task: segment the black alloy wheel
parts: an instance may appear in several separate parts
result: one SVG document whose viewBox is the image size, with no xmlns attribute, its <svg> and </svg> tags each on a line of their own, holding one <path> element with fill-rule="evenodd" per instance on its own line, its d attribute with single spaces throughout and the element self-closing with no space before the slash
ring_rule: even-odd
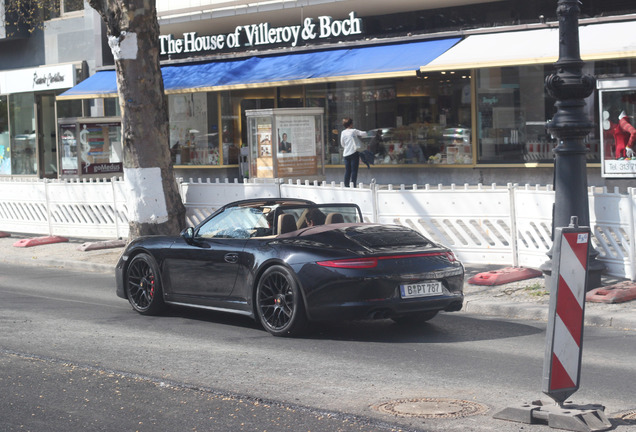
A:
<svg viewBox="0 0 636 432">
<path fill-rule="evenodd" d="M 267 269 L 258 282 L 256 293 L 256 306 L 258 318 L 265 329 L 274 336 L 295 336 L 302 332 L 306 326 L 307 320 L 301 294 L 295 279 L 292 274 L 286 267 L 276 265 Z"/>
<path fill-rule="evenodd" d="M 424 323 L 432 319 L 438 314 L 437 310 L 433 311 L 429 311 L 413 313 L 408 314 L 399 316 L 392 317 L 391 319 L 395 322 L 400 325 L 415 325 Z"/>
<path fill-rule="evenodd" d="M 143 253 L 133 258 L 127 268 L 126 275 L 126 292 L 128 300 L 134 309 L 141 314 L 148 315 L 155 315 L 161 313 L 165 308 L 159 274 L 157 265 L 153 257 L 147 254 Z"/>
</svg>

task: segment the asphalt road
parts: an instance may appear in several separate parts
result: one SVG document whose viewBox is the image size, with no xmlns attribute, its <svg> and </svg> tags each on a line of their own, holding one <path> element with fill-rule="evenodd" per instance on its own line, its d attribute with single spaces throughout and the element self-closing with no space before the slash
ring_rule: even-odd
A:
<svg viewBox="0 0 636 432">
<path fill-rule="evenodd" d="M 314 326 L 306 337 L 295 339 L 274 338 L 246 317 L 176 308 L 163 317 L 144 317 L 133 312 L 127 302 L 114 296 L 114 276 L 98 273 L 80 273 L 51 268 L 0 265 L 0 430 L 39 430 L 250 431 L 379 431 L 383 430 L 462 431 L 552 431 L 545 425 L 526 425 L 492 419 L 494 413 L 506 407 L 542 398 L 541 385 L 545 331 L 545 323 L 487 318 L 466 314 L 442 314 L 421 328 L 405 329 L 387 321 L 331 323 Z M 622 414 L 636 410 L 636 332 L 591 327 L 586 329 L 581 389 L 571 398 L 576 403 L 602 403 L 618 431 L 632 429 L 636 422 L 620 419 Z M 481 405 L 486 412 L 459 418 L 422 418 L 388 414 L 376 409 L 382 403 L 423 398 L 448 398 Z"/>
</svg>

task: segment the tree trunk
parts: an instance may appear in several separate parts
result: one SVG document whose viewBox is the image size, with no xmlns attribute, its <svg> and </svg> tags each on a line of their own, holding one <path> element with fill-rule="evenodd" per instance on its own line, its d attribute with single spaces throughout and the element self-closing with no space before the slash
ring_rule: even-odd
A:
<svg viewBox="0 0 636 432">
<path fill-rule="evenodd" d="M 107 26 L 109 43 L 115 59 L 119 99 L 122 116 L 122 133 L 124 178 L 127 189 L 128 216 L 130 227 L 129 240 L 142 235 L 163 234 L 176 235 L 185 225 L 185 211 L 174 175 L 169 149 L 169 130 L 167 108 L 159 60 L 159 28 L 156 13 L 155 0 L 89 0 L 89 4 L 100 14 Z"/>
</svg>

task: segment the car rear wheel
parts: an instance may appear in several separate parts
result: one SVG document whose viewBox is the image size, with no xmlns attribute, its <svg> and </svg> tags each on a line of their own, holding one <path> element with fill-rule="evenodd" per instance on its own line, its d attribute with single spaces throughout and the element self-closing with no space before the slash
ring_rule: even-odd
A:
<svg viewBox="0 0 636 432">
<path fill-rule="evenodd" d="M 264 272 L 258 283 L 256 293 L 256 306 L 258 318 L 265 329 L 274 336 L 295 336 L 302 332 L 306 326 L 307 320 L 301 294 L 297 284 L 290 270 L 282 266 L 272 266 Z"/>
<path fill-rule="evenodd" d="M 425 312 L 421 312 L 398 316 L 392 317 L 392 320 L 398 324 L 403 325 L 414 325 L 424 323 L 430 320 L 435 317 L 438 313 L 438 311 L 427 311 Z"/>
<path fill-rule="evenodd" d="M 155 315 L 161 313 L 165 308 L 159 274 L 158 267 L 154 258 L 147 254 L 143 253 L 134 257 L 128 266 L 126 273 L 126 293 L 129 301 L 133 308 L 138 312 L 145 315 Z"/>
</svg>

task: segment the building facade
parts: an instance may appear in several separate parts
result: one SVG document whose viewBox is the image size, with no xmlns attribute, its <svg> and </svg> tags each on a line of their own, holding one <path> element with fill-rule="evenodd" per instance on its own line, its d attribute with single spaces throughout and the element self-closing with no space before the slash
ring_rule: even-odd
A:
<svg viewBox="0 0 636 432">
<path fill-rule="evenodd" d="M 61 177 L 57 117 L 66 115 L 56 103 L 56 97 L 80 82 L 105 64 L 112 64 L 112 56 L 105 46 L 104 27 L 98 14 L 80 0 L 61 0 L 51 3 L 51 7 L 33 10 L 18 9 L 23 3 L 11 0 L 0 0 L 0 125 L 0 176 L 20 176 L 46 178 Z M 82 101 L 76 101 L 73 105 L 79 106 L 82 112 Z M 86 102 L 87 112 L 91 102 Z"/>
<path fill-rule="evenodd" d="M 419 184 L 430 183 L 553 183 L 552 150 L 557 143 L 546 131 L 545 124 L 555 112 L 554 101 L 544 90 L 544 81 L 558 57 L 558 26 L 555 1 L 457 0 L 435 1 L 323 0 L 250 2 L 240 1 L 157 1 L 161 34 L 159 42 L 170 125 L 170 147 L 177 174 L 186 178 L 245 177 L 260 176 L 255 167 L 266 164 L 266 150 L 249 141 L 248 114 L 254 110 L 289 109 L 321 109 L 320 129 L 307 138 L 306 128 L 294 129 L 289 123 L 262 125 L 259 136 L 268 138 L 274 153 L 282 141 L 290 140 L 292 151 L 281 159 L 287 166 L 300 165 L 310 153 L 321 160 L 321 179 L 340 181 L 344 170 L 339 138 L 342 117 L 352 117 L 355 127 L 369 132 L 362 144 L 372 155 L 371 168 L 361 165 L 358 182 Z M 44 30 L 57 35 L 58 43 L 43 43 L 43 65 L 82 61 L 88 78 L 65 90 L 54 90 L 56 131 L 43 133 L 53 138 L 57 157 L 35 163 L 28 173 L 15 164 L 1 175 L 56 175 L 62 177 L 106 175 L 121 172 L 121 150 L 115 77 L 98 17 L 87 5 L 77 17 L 48 20 Z M 580 25 L 581 52 L 587 74 L 597 75 L 612 106 L 604 107 L 597 91 L 587 99 L 587 113 L 596 126 L 587 138 L 588 184 L 626 187 L 636 174 L 635 164 L 622 157 L 608 124 L 619 124 L 619 114 L 635 115 L 630 88 L 614 84 L 636 74 L 636 36 L 631 30 L 636 24 L 636 6 L 628 0 L 585 1 L 581 6 Z M 7 108 L 0 107 L 0 129 L 4 117 L 10 145 L 17 153 L 28 125 L 11 123 L 25 104 L 23 91 L 8 91 L 0 87 Z M 73 60 L 62 54 L 68 19 L 78 20 L 74 27 L 101 29 L 82 43 L 99 48 L 99 55 L 83 54 L 81 42 Z M 608 161 L 626 176 L 612 175 Z"/>
</svg>

